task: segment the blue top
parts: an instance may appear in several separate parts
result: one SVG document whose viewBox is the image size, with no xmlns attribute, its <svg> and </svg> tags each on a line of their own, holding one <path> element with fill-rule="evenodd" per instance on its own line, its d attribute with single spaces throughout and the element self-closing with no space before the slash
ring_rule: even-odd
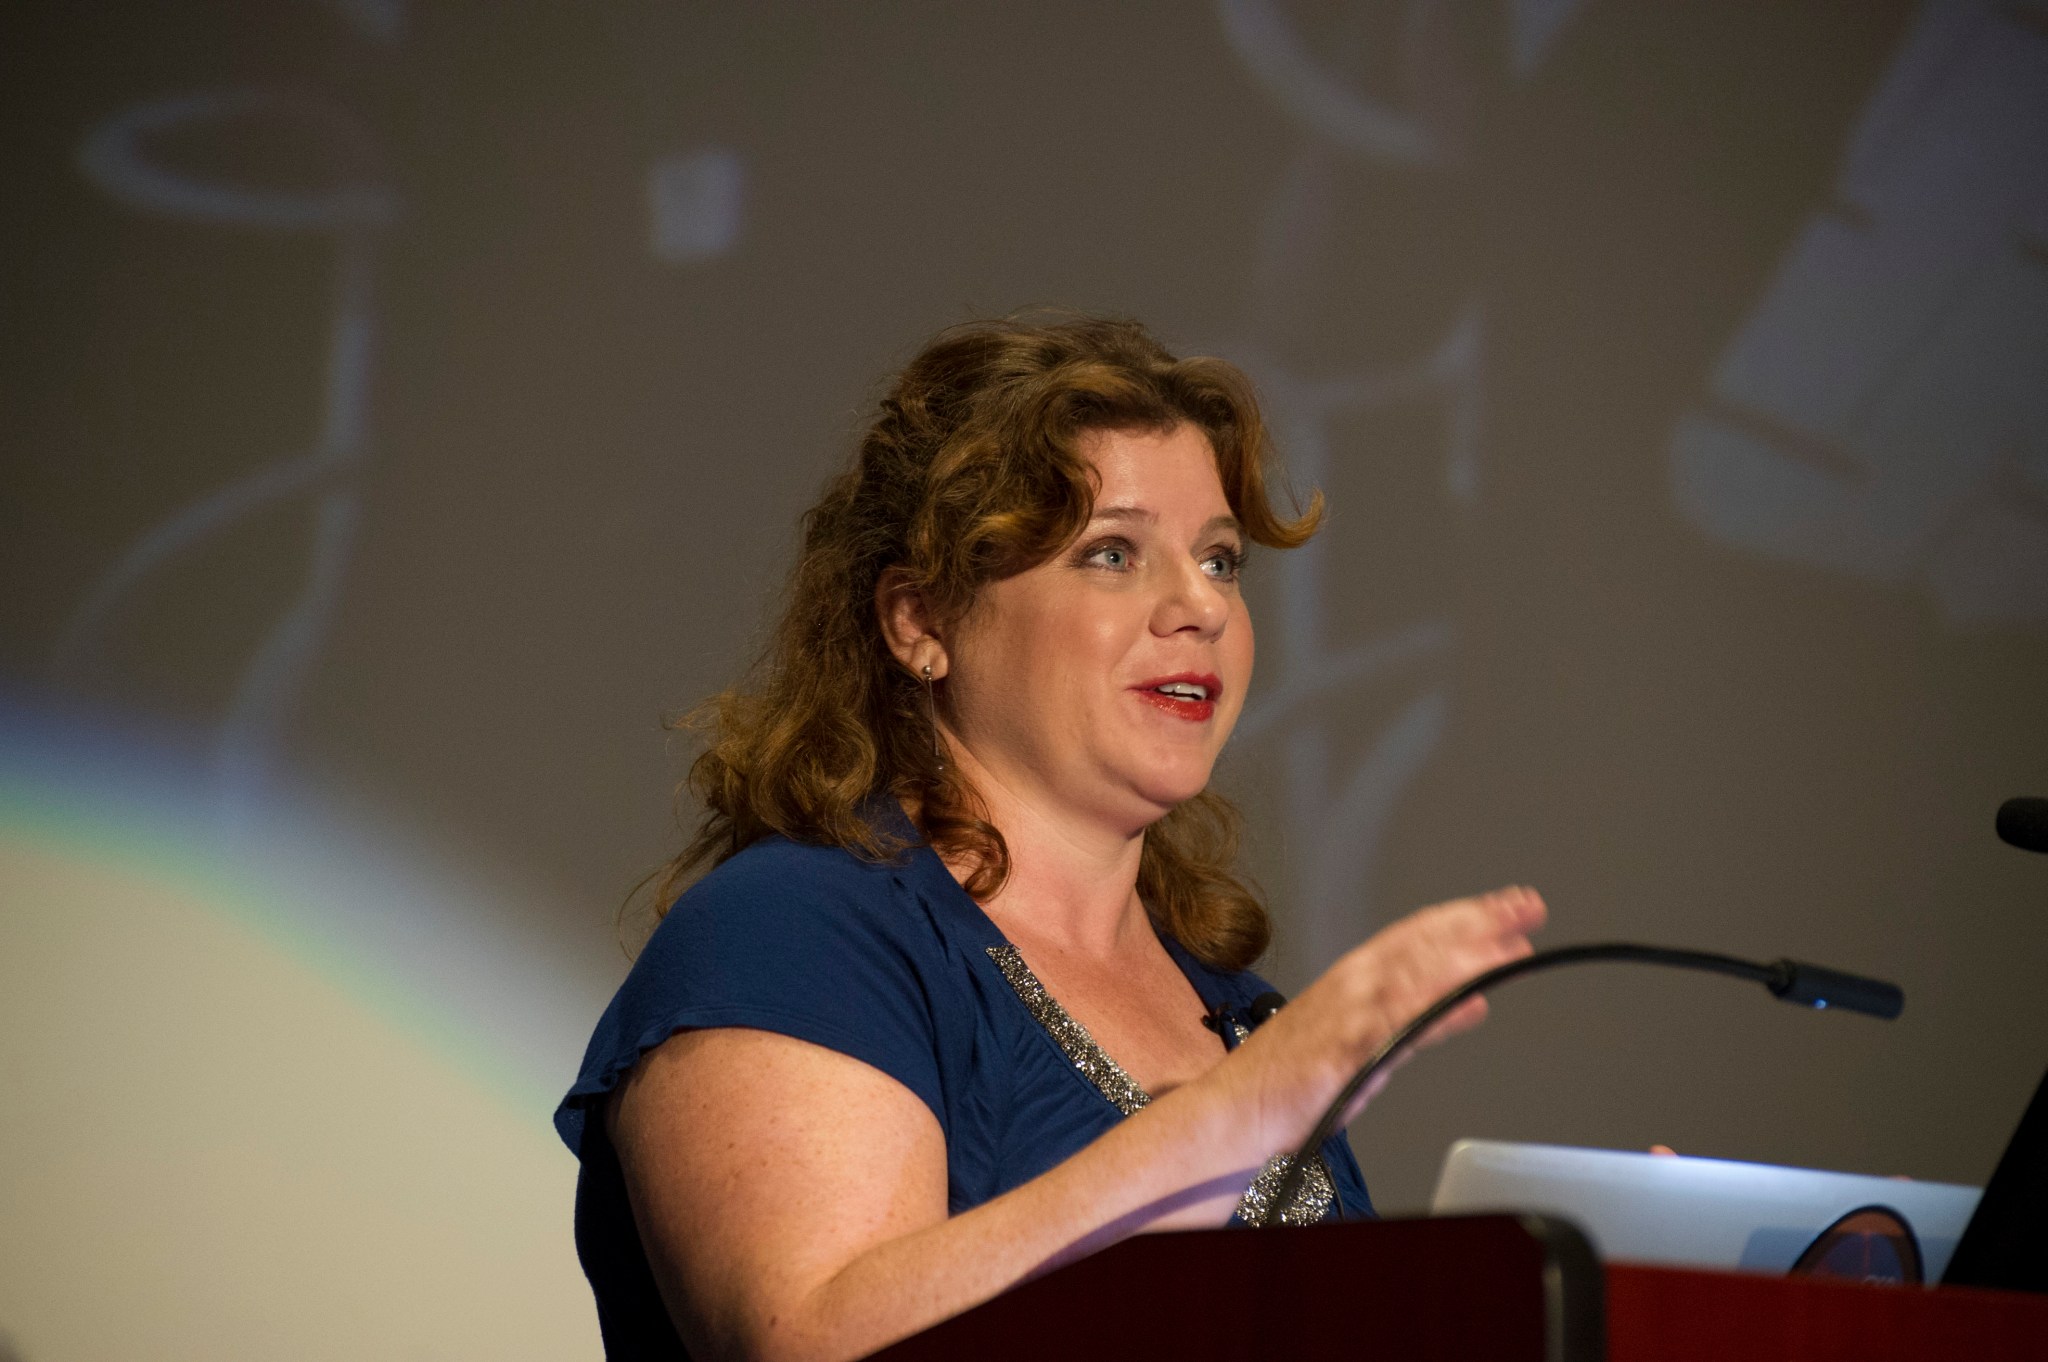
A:
<svg viewBox="0 0 2048 1362">
<path fill-rule="evenodd" d="M 738 1025 L 785 1034 L 849 1055 L 897 1079 L 930 1108 L 945 1135 L 950 1212 L 959 1213 L 1034 1178 L 1095 1140 L 1145 1097 L 1132 1086 L 1120 1105 L 1094 1069 L 1069 1054 L 1048 1028 L 1042 992 L 1035 1013 L 1026 996 L 1036 981 L 1004 972 L 1005 938 L 929 847 L 917 844 L 890 862 L 870 863 L 845 850 L 769 837 L 736 854 L 688 890 L 661 922 L 596 1027 L 578 1077 L 553 1118 L 562 1138 L 582 1162 L 575 1210 L 578 1251 L 592 1284 L 609 1358 L 684 1355 L 653 1281 L 602 1116 L 603 1098 L 642 1055 L 679 1030 Z M 1243 1023 L 1249 1003 L 1270 987 L 1254 973 L 1214 970 L 1162 938 L 1207 1008 Z M 1341 1133 L 1323 1149 L 1343 1214 L 1372 1215 L 1362 1176 Z M 912 832 L 891 801 L 884 819 Z M 1242 1028 L 1224 1025 L 1225 1045 L 1235 1045 Z"/>
</svg>

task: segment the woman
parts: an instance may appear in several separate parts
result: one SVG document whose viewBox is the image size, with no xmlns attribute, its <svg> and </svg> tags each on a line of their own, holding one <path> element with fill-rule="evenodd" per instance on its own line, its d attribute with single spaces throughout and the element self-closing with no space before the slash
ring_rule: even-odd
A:
<svg viewBox="0 0 2048 1362">
<path fill-rule="evenodd" d="M 1254 641 L 1239 582 L 1247 542 L 1293 548 L 1314 532 L 1321 499 L 1290 521 L 1268 503 L 1266 437 L 1244 378 L 1219 360 L 1176 360 L 1133 323 L 980 324 L 943 333 L 900 375 L 849 470 L 811 512 L 786 614 L 755 687 L 722 695 L 704 720 L 715 736 L 691 774 L 707 816 L 669 884 L 711 867 L 666 916 L 605 1016 L 557 1123 L 583 1162 L 576 1223 L 611 1356 L 831 1358 L 859 1356 L 1120 1237 L 1148 1229 L 1370 1213 L 1361 1176 L 1341 1136 L 1328 1143 L 1294 1206 L 1269 1206 L 1279 1163 L 1376 1044 L 1451 986 L 1526 951 L 1544 907 L 1520 888 L 1426 909 L 1375 935 L 1254 1032 L 1250 1005 L 1267 987 L 1247 969 L 1268 941 L 1264 909 L 1232 873 L 1235 814 L 1205 787 L 1251 682 Z M 1477 999 L 1439 1029 L 1446 1035 L 1481 1019 Z"/>
</svg>

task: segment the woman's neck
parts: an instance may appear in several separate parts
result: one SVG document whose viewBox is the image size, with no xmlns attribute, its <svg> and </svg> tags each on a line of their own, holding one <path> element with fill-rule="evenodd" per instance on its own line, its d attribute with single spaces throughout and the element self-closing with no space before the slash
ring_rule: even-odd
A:
<svg viewBox="0 0 2048 1362">
<path fill-rule="evenodd" d="M 1057 948 L 1103 959 L 1151 940 L 1154 932 L 1136 892 L 1144 829 L 1128 830 L 1018 787 L 1022 782 L 1005 782 L 956 743 L 953 749 L 961 771 L 982 798 L 989 821 L 1001 832 L 1008 851 L 1009 873 L 999 892 L 981 906 L 1008 935 L 1023 935 Z M 951 867 L 963 881 L 972 866 Z"/>
</svg>

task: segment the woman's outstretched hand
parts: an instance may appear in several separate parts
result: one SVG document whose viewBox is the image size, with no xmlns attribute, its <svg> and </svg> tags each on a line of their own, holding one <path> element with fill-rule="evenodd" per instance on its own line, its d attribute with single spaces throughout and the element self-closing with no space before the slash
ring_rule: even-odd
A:
<svg viewBox="0 0 2048 1362">
<path fill-rule="evenodd" d="M 1544 924 L 1547 908 L 1535 890 L 1518 886 L 1427 907 L 1395 922 L 1343 956 L 1248 1041 L 1232 1062 L 1221 1065 L 1209 1076 L 1220 1086 L 1249 1085 L 1250 1092 L 1233 1091 L 1230 1098 L 1243 1101 L 1264 1150 L 1288 1150 L 1305 1137 L 1322 1110 L 1383 1041 L 1445 994 L 1479 974 L 1532 952 L 1529 936 Z M 1418 1049 L 1477 1026 L 1486 1017 L 1486 999 L 1474 996 L 1442 1019 L 1420 1038 Z M 1384 1081 L 1384 1074 L 1360 1094 L 1344 1119 L 1351 1121 Z"/>
<path fill-rule="evenodd" d="M 657 1284 L 693 1357 L 829 1360 L 863 1355 L 1015 1285 L 1020 1280 L 1141 1229 L 1222 1223 L 1263 1161 L 1298 1144 L 1339 1089 L 1387 1037 L 1446 992 L 1486 969 L 1527 954 L 1545 908 L 1533 890 L 1514 888 L 1430 907 L 1393 924 L 1341 958 L 1314 984 L 1200 1078 L 1172 1089 L 1045 1174 L 959 1215 L 949 1214 L 946 1135 L 926 1102 L 889 1076 L 843 1054 L 775 1033 L 734 1028 L 681 1032 L 642 1058 L 609 1104 L 606 1118 Z M 1432 1042 L 1480 1022 L 1485 1004 L 1476 998 L 1431 1029 Z"/>
</svg>

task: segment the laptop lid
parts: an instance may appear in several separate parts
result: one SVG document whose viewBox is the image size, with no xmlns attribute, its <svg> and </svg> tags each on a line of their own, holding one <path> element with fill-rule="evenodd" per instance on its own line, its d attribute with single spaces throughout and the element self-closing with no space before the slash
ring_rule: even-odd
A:
<svg viewBox="0 0 2048 1362">
<path fill-rule="evenodd" d="M 1463 1139 L 1448 1154 L 1431 1207 L 1436 1214 L 1518 1210 L 1559 1215 L 1580 1225 L 1606 1260 L 1786 1274 L 1827 1234 L 1855 1213 L 1879 1208 L 1909 1227 L 1918 1261 L 1911 1279 L 1934 1280 L 1944 1271 L 1979 1197 L 1977 1188 L 1705 1158 Z"/>
<path fill-rule="evenodd" d="M 2006 1148 L 1940 1280 L 1940 1284 L 2048 1292 L 2048 1242 L 2043 1232 L 2048 1225 L 2048 1075 L 2044 1075 Z"/>
</svg>

